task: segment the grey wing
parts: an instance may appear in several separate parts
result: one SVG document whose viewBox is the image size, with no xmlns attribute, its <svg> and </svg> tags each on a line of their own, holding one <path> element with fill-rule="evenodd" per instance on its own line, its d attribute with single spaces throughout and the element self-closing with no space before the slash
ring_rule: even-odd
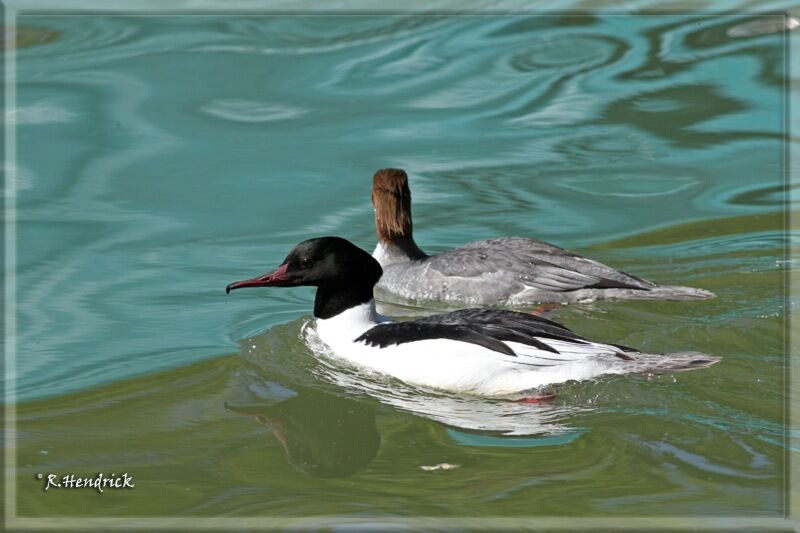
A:
<svg viewBox="0 0 800 533">
<path fill-rule="evenodd" d="M 516 281 L 526 286 L 548 291 L 563 292 L 586 288 L 622 288 L 646 290 L 656 286 L 652 282 L 625 273 L 558 247 L 535 239 L 514 237 L 508 238 L 477 241 L 424 260 L 431 268 L 446 276 L 478 277 L 492 273 L 512 275 Z"/>
</svg>

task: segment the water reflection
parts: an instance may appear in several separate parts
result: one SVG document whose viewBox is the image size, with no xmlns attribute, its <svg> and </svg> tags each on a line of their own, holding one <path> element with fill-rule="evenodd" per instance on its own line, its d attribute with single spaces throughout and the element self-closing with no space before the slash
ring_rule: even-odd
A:
<svg viewBox="0 0 800 533">
<path fill-rule="evenodd" d="M 785 206 L 788 198 L 791 203 L 795 203 L 794 196 L 791 192 L 800 188 L 800 185 L 794 184 L 779 185 L 754 188 L 739 193 L 728 200 L 730 204 L 771 207 L 779 209 Z"/>
<path fill-rule="evenodd" d="M 35 25 L 19 25 L 14 29 L 15 33 L 15 43 L 14 45 L 16 49 L 26 48 L 51 43 L 59 39 L 60 32 L 49 28 Z M 4 29 L 0 29 L 0 48 L 5 48 L 8 46 L 6 42 Z"/>
<path fill-rule="evenodd" d="M 289 463 L 300 471 L 313 477 L 334 478 L 351 476 L 369 465 L 379 451 L 381 440 L 376 423 L 376 409 L 390 407 L 387 414 L 396 410 L 442 424 L 452 443 L 462 446 L 486 448 L 529 448 L 569 444 L 587 430 L 569 426 L 564 420 L 588 409 L 566 407 L 555 402 L 525 403 L 453 396 L 414 387 L 378 376 L 366 374 L 330 359 L 306 322 L 299 320 L 242 341 L 243 366 L 239 369 L 237 399 L 226 401 L 225 406 L 230 413 L 248 416 L 270 429 L 283 448 Z"/>
<path fill-rule="evenodd" d="M 295 468 L 314 477 L 331 478 L 347 477 L 367 466 L 377 454 L 381 440 L 376 427 L 374 410 L 366 403 L 351 400 L 307 388 L 299 388 L 287 399 L 277 395 L 273 398 L 258 398 L 252 403 L 226 403 L 226 409 L 233 413 L 250 416 L 271 430 L 284 449 L 288 460 Z M 280 390 L 281 386 L 271 387 Z"/>
<path fill-rule="evenodd" d="M 693 129 L 703 122 L 719 117 L 743 111 L 747 108 L 744 102 L 724 95 L 712 87 L 703 85 L 682 85 L 645 93 L 639 93 L 632 97 L 617 101 L 608 106 L 604 114 L 604 119 L 632 125 L 685 147 L 696 147 L 719 144 L 731 140 L 744 137 L 752 137 L 756 133 L 703 131 Z"/>
<path fill-rule="evenodd" d="M 737 55 L 750 57 L 761 65 L 760 79 L 764 82 L 779 87 L 784 81 L 783 71 L 785 67 L 781 58 L 782 41 L 774 38 L 771 34 L 796 28 L 797 22 L 780 14 L 772 16 L 689 17 L 675 20 L 652 16 L 651 21 L 667 20 L 667 22 L 647 27 L 643 32 L 646 54 L 645 59 L 638 65 L 619 74 L 620 80 L 650 80 L 675 77 L 690 71 L 703 61 Z"/>
</svg>

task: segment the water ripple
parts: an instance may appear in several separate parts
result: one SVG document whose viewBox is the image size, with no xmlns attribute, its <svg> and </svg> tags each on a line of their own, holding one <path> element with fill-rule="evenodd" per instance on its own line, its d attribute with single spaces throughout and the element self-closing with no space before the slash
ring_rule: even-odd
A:
<svg viewBox="0 0 800 533">
<path fill-rule="evenodd" d="M 292 119 L 306 114 L 310 110 L 292 106 L 236 99 L 219 99 L 202 106 L 201 111 L 220 118 L 237 122 L 269 122 Z"/>
<path fill-rule="evenodd" d="M 107 54 L 109 49 L 134 43 L 143 37 L 145 30 L 142 20 L 135 17 L 80 17 L 80 25 L 71 24 L 76 20 L 69 17 L 36 16 L 34 20 L 45 29 L 57 35 L 57 39 L 51 40 L 51 46 L 38 46 L 19 51 L 19 61 L 41 60 L 57 58 L 62 61 L 82 55 L 89 55 L 93 56 Z"/>
<path fill-rule="evenodd" d="M 627 46 L 624 41 L 604 35 L 559 33 L 554 35 L 546 35 L 536 40 L 527 49 L 511 54 L 508 60 L 511 68 L 522 73 L 526 73 L 546 69 L 557 69 L 561 72 L 568 72 L 574 68 L 584 71 L 606 64 L 614 58 L 620 56 Z"/>
<path fill-rule="evenodd" d="M 219 25 L 223 33 L 241 37 L 252 43 L 258 43 L 259 47 L 292 54 L 329 51 L 360 45 L 378 43 L 386 40 L 399 38 L 410 32 L 430 27 L 440 21 L 440 17 L 401 16 L 391 17 L 328 16 L 308 17 L 236 17 L 222 21 Z"/>
<path fill-rule="evenodd" d="M 40 101 L 30 105 L 24 105 L 15 107 L 6 111 L 6 120 L 15 123 L 16 125 L 43 124 L 47 124 L 72 121 L 77 118 L 77 114 L 56 102 L 50 101 Z"/>
</svg>

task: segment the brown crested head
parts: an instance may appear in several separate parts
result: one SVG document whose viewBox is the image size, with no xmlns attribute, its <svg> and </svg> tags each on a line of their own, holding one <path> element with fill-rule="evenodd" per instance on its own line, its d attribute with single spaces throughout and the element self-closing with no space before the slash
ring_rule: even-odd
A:
<svg viewBox="0 0 800 533">
<path fill-rule="evenodd" d="M 379 170 L 374 174 L 372 194 L 372 200 L 375 211 L 375 220 L 378 237 L 380 241 L 391 242 L 399 239 L 412 238 L 411 195 L 406 172 L 401 169 L 388 168 Z"/>
</svg>

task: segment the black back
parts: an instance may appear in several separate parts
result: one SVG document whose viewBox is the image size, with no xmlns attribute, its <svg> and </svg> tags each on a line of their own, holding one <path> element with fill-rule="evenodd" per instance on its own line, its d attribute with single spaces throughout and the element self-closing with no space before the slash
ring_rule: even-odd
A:
<svg viewBox="0 0 800 533">
<path fill-rule="evenodd" d="M 476 344 L 507 355 L 516 356 L 515 352 L 502 341 L 521 343 L 554 353 L 560 353 L 540 338 L 553 339 L 578 344 L 585 344 L 589 342 L 556 322 L 534 315 L 512 311 L 492 309 L 466 309 L 449 313 L 431 316 L 405 322 L 377 325 L 357 338 L 355 342 L 363 342 L 372 346 L 383 347 L 422 340 L 441 339 L 456 340 Z"/>
</svg>

